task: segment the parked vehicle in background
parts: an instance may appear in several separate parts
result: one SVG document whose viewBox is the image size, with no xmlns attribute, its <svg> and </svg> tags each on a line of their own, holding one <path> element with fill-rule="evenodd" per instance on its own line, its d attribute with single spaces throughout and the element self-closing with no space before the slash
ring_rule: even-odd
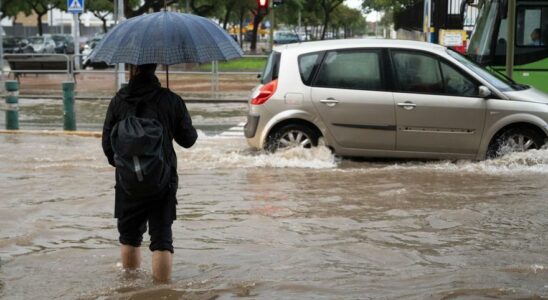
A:
<svg viewBox="0 0 548 300">
<path fill-rule="evenodd" d="M 279 31 L 274 33 L 273 40 L 274 44 L 285 44 L 296 43 L 300 42 L 300 39 L 298 34 L 292 32 L 284 31 Z"/>
<path fill-rule="evenodd" d="M 75 46 L 73 37 L 71 35 L 67 35 L 53 34 L 55 35 L 51 35 L 51 37 L 54 41 L 56 45 L 55 48 L 55 53 L 74 54 L 75 52 Z"/>
<path fill-rule="evenodd" d="M 55 49 L 56 45 L 54 41 L 51 37 L 52 36 L 35 36 L 27 38 L 28 42 L 28 45 L 23 48 L 23 52 L 28 53 L 55 53 Z"/>
<path fill-rule="evenodd" d="M 502 155 L 511 151 L 523 151 L 542 148 L 548 136 L 548 95 L 534 88 L 500 78 L 456 52 L 436 44 L 399 40 L 364 39 L 311 42 L 274 47 L 261 78 L 261 83 L 252 93 L 247 123 L 244 128 L 248 143 L 252 148 L 274 151 L 281 148 L 296 147 L 309 148 L 323 143 L 337 154 L 344 156 L 388 157 L 442 159 L 480 159 Z"/>
<path fill-rule="evenodd" d="M 90 67 L 94 69 L 105 69 L 113 66 L 107 64 L 103 62 L 92 62 L 89 58 L 93 50 L 96 46 L 102 39 L 104 36 L 104 34 L 98 34 L 88 41 L 81 52 L 83 56 L 82 55 L 83 67 L 85 68 Z"/>
<path fill-rule="evenodd" d="M 28 43 L 28 42 L 25 38 L 19 37 L 17 37 L 7 36 L 3 38 L 3 49 L 4 53 L 23 53 L 23 50 Z"/>
</svg>

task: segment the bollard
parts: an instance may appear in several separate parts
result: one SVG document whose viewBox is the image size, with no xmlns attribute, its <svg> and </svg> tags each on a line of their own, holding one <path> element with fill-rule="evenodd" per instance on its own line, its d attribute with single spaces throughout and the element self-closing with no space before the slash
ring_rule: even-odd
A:
<svg viewBox="0 0 548 300">
<path fill-rule="evenodd" d="M 63 98 L 64 112 L 63 111 L 64 119 L 64 130 L 71 131 L 76 131 L 76 121 L 74 107 L 74 93 L 75 83 L 72 81 L 66 81 L 62 83 L 63 94 Z"/>
<path fill-rule="evenodd" d="M 19 85 L 18 81 L 12 80 L 5 81 L 5 86 L 7 94 L 6 99 L 6 130 L 19 130 L 19 122 L 18 118 L 19 116 L 18 112 L 19 108 L 18 105 Z"/>
</svg>

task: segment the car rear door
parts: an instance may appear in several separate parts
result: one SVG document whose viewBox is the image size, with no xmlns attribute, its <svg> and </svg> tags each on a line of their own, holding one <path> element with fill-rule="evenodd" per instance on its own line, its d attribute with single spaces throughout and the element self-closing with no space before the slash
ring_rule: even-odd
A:
<svg viewBox="0 0 548 300">
<path fill-rule="evenodd" d="M 391 92 L 387 91 L 383 67 L 384 63 L 384 52 L 379 49 L 347 49 L 327 51 L 312 84 L 311 97 L 314 106 L 326 126 L 338 145 L 345 148 L 360 149 L 394 150 L 396 136 L 395 131 L 396 127 L 393 96 Z"/>
<path fill-rule="evenodd" d="M 396 150 L 401 151 L 410 151 L 443 153 L 476 154 L 478 150 L 484 127 L 486 107 L 486 101 L 478 96 L 479 83 L 466 75 L 456 66 L 434 54 L 419 51 L 391 50 L 391 58 L 395 83 L 394 99 L 396 104 L 397 134 Z"/>
</svg>

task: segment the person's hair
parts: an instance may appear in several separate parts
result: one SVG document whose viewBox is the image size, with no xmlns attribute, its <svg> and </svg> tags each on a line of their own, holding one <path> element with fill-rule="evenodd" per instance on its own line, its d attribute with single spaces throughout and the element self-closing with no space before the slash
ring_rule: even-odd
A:
<svg viewBox="0 0 548 300">
<path fill-rule="evenodd" d="M 142 65 L 136 65 L 136 72 L 137 74 L 142 73 L 153 73 L 156 71 L 157 65 L 158 64 L 144 64 Z"/>
<path fill-rule="evenodd" d="M 130 64 L 130 80 L 132 79 L 139 74 L 150 74 L 154 75 L 156 68 L 157 68 L 157 64 L 152 64 L 134 65 Z"/>
</svg>

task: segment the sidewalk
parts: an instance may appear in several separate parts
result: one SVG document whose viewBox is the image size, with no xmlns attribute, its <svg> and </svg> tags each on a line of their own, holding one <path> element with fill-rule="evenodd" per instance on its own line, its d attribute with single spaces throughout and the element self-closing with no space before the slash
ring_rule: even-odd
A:
<svg viewBox="0 0 548 300">
<path fill-rule="evenodd" d="M 256 75 L 242 74 L 226 74 L 219 75 L 219 88 L 218 92 L 213 92 L 212 87 L 211 73 L 199 74 L 173 74 L 169 73 L 169 85 L 170 89 L 177 93 L 187 101 L 222 102 L 222 101 L 237 102 L 242 102 L 247 101 L 250 91 L 257 85 L 258 81 Z M 62 98 L 61 82 L 72 79 L 65 74 L 42 74 L 38 75 L 30 74 L 20 75 L 20 98 Z M 78 74 L 76 77 L 76 91 L 75 95 L 76 99 L 110 99 L 115 93 L 115 75 L 111 68 L 108 72 Z M 166 86 L 165 72 L 156 72 L 163 86 Z M 13 76 L 4 78 L 6 79 L 13 80 Z"/>
</svg>

